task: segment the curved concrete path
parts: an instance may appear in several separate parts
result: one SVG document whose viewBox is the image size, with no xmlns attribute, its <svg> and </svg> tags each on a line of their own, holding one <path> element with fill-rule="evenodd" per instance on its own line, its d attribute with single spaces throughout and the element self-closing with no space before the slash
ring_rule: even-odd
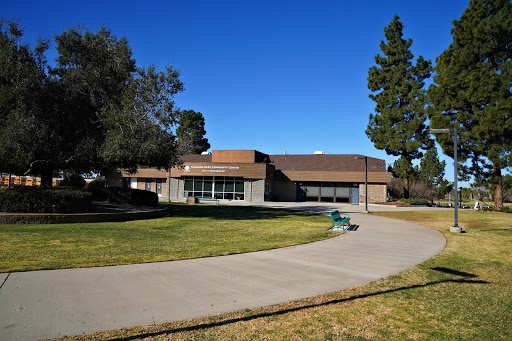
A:
<svg viewBox="0 0 512 341">
<path fill-rule="evenodd" d="M 432 257 L 443 249 L 446 241 L 441 233 L 419 225 L 354 212 L 351 216 L 358 229 L 338 237 L 305 245 L 238 255 L 178 261 L 109 267 L 0 274 L 0 340 L 29 340 L 57 337 L 199 317 L 247 308 L 261 307 L 352 287 L 400 272 Z M 313 210 L 320 212 L 332 207 L 319 205 Z"/>
</svg>

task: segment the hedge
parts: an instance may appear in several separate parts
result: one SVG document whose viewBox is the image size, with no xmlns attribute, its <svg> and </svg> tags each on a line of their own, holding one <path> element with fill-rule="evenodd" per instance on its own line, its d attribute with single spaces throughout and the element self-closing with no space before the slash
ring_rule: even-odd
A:
<svg viewBox="0 0 512 341">
<path fill-rule="evenodd" d="M 86 190 L 74 188 L 57 187 L 51 188 L 27 187 L 13 187 L 9 188 L 4 188 L 0 189 L 0 212 L 52 213 L 88 212 L 91 208 L 92 202 L 92 194 Z"/>
<path fill-rule="evenodd" d="M 81 188 L 85 187 L 86 183 L 83 177 L 79 175 L 73 174 L 72 175 L 66 176 L 64 178 L 59 184 L 59 186 Z"/>
<path fill-rule="evenodd" d="M 104 187 L 94 186 L 89 188 L 89 189 L 93 195 L 93 200 L 127 204 L 157 207 L 158 205 L 158 195 L 153 192 L 142 190 L 128 188 L 114 187 Z"/>
<path fill-rule="evenodd" d="M 404 199 L 400 199 L 400 201 L 407 203 L 411 205 L 420 205 L 431 206 L 431 202 L 429 200 L 425 199 L 407 198 L 408 199 L 402 198 Z"/>
</svg>

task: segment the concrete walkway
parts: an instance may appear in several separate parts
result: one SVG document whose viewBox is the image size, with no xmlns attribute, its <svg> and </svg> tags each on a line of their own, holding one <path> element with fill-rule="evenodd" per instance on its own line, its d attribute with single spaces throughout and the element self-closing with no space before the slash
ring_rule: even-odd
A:
<svg viewBox="0 0 512 341">
<path fill-rule="evenodd" d="M 109 267 L 0 274 L 0 340 L 29 340 L 57 337 L 199 317 L 247 308 L 261 307 L 352 287 L 400 272 L 433 257 L 445 247 L 445 238 L 441 233 L 419 225 L 358 213 L 351 213 L 352 223 L 359 225 L 358 229 L 338 237 L 305 245 L 238 255 L 168 262 Z M 320 205 L 306 203 L 310 211 L 327 212 L 333 207 L 344 208 L 338 204 Z"/>
</svg>

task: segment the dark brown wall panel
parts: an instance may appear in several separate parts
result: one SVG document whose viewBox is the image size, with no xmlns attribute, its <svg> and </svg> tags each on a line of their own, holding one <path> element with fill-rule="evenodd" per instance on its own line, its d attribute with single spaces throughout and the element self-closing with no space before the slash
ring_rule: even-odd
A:
<svg viewBox="0 0 512 341">
<path fill-rule="evenodd" d="M 134 174 L 130 174 L 123 171 L 121 171 L 122 176 L 124 177 L 128 177 L 149 178 L 167 178 L 168 174 L 164 169 L 160 170 L 152 168 L 139 168 L 137 172 Z"/>
<path fill-rule="evenodd" d="M 214 150 L 212 153 L 212 162 L 219 163 L 254 163 L 256 159 L 256 150 Z"/>
</svg>

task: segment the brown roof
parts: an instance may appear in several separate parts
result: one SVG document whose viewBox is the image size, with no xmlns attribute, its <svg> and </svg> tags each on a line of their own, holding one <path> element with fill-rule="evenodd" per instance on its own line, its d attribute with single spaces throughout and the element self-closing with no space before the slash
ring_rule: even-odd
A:
<svg viewBox="0 0 512 341">
<path fill-rule="evenodd" d="M 345 172 L 364 172 L 364 159 L 356 159 L 356 157 L 363 157 L 363 155 L 357 154 L 324 154 L 320 155 L 310 154 L 297 155 L 285 154 L 287 155 L 280 154 L 278 155 L 269 155 L 271 164 L 275 166 L 276 170 L 289 171 L 322 171 Z M 385 160 L 368 157 L 368 172 L 386 172 Z M 212 154 L 205 155 L 184 155 L 179 158 L 184 162 L 196 162 L 207 163 L 212 162 Z"/>
<path fill-rule="evenodd" d="M 342 155 L 336 154 L 328 154 L 316 155 L 312 154 L 304 155 L 288 155 L 270 155 L 271 162 L 276 168 L 276 170 L 291 171 L 323 171 L 346 172 L 364 172 L 364 159 L 354 159 L 357 157 L 361 157 L 364 155 L 356 154 L 346 154 Z M 386 172 L 385 162 L 384 160 L 368 157 L 368 172 Z"/>
<path fill-rule="evenodd" d="M 211 162 L 212 160 L 212 155 L 210 154 L 206 154 L 204 155 L 184 155 L 180 156 L 180 159 L 184 162 Z"/>
</svg>

